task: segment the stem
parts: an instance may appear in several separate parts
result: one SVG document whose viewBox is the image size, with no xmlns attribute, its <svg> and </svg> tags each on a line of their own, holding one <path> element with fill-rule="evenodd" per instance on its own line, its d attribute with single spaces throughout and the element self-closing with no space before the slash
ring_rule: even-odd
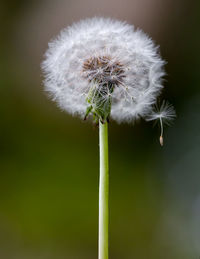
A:
<svg viewBox="0 0 200 259">
<path fill-rule="evenodd" d="M 108 156 L 108 126 L 107 122 L 103 125 L 100 120 L 99 123 L 99 135 L 100 157 L 100 169 L 99 190 L 99 244 L 98 259 L 108 259 L 108 232 L 109 212 L 109 208 L 108 204 L 109 196 L 109 189 Z"/>
</svg>

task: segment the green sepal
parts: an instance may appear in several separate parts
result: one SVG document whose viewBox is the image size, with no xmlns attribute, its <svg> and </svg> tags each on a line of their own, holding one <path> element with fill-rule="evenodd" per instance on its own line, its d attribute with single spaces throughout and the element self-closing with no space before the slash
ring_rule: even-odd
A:
<svg viewBox="0 0 200 259">
<path fill-rule="evenodd" d="M 114 85 L 113 84 L 105 85 L 101 85 L 100 87 L 96 81 L 95 83 L 91 84 L 86 100 L 90 106 L 87 107 L 85 115 L 85 119 L 87 118 L 90 113 L 92 112 L 94 121 L 98 121 L 100 119 L 102 123 L 104 123 L 109 120 L 109 116 L 111 111 L 112 98 L 110 94 L 111 93 L 112 93 L 114 89 Z"/>
<path fill-rule="evenodd" d="M 86 120 L 92 110 L 92 109 L 93 108 L 91 104 L 90 106 L 88 106 L 85 113 L 84 120 Z"/>
</svg>

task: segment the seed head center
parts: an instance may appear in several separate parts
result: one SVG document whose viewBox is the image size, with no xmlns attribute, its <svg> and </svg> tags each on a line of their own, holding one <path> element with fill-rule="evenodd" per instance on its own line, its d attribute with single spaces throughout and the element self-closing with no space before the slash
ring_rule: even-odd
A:
<svg viewBox="0 0 200 259">
<path fill-rule="evenodd" d="M 125 76 L 125 72 L 124 67 L 121 63 L 117 61 L 113 61 L 110 56 L 101 56 L 97 57 L 92 57 L 86 60 L 83 64 L 83 71 L 84 77 L 88 79 L 90 81 L 96 81 L 102 85 L 107 84 L 117 85 L 118 86 Z"/>
</svg>

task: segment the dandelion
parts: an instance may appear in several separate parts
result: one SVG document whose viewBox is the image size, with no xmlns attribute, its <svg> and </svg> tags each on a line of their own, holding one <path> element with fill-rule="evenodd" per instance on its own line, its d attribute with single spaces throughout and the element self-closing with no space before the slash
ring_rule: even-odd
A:
<svg viewBox="0 0 200 259">
<path fill-rule="evenodd" d="M 124 22 L 107 18 L 95 18 L 97 17 L 81 21 L 61 31 L 60 35 L 50 43 L 43 62 L 42 67 L 45 77 L 44 83 L 45 89 L 60 108 L 73 115 L 77 115 L 85 119 L 93 117 L 94 121 L 99 124 L 100 160 L 99 210 L 99 259 L 108 259 L 108 150 L 108 122 L 110 118 L 118 122 L 127 122 L 131 123 L 140 117 L 147 118 L 151 114 L 151 119 L 155 118 L 153 105 L 156 103 L 156 99 L 163 87 L 162 82 L 162 78 L 165 74 L 163 68 L 164 62 L 161 58 L 158 52 L 158 48 L 150 38 L 143 32 Z M 167 116 L 163 113 L 162 119 Z"/>
</svg>

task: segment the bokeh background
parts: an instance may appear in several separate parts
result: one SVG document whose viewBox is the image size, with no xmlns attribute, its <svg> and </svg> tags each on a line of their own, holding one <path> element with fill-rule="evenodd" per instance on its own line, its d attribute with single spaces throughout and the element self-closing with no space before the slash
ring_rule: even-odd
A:
<svg viewBox="0 0 200 259">
<path fill-rule="evenodd" d="M 40 65 L 49 40 L 57 35 L 61 29 L 80 19 L 97 15 L 102 15 L 125 20 L 142 29 L 151 36 L 160 47 L 161 54 L 167 62 L 166 68 L 165 87 L 162 97 L 167 99 L 176 106 L 177 118 L 173 126 L 165 130 L 165 146 L 161 148 L 158 141 L 159 129 L 151 124 L 141 121 L 135 125 L 118 125 L 114 122 L 110 123 L 109 131 L 110 151 L 110 259 L 198 259 L 200 255 L 200 53 L 200 1 L 180 0 L 48 0 L 1 0 L 0 5 L 1 32 L 0 53 L 0 182 L 0 259 L 97 259 L 98 195 L 98 129 L 88 122 L 84 122 L 61 111 L 47 97 L 43 90 Z"/>
</svg>

